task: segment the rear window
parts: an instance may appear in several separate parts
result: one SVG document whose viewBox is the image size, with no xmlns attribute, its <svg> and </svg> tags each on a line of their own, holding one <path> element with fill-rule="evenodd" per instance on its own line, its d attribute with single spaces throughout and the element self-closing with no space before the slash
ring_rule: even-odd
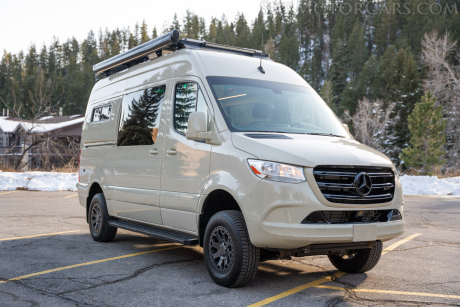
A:
<svg viewBox="0 0 460 307">
<path fill-rule="evenodd" d="M 98 107 L 93 109 L 92 120 L 90 121 L 94 122 L 98 122 L 105 121 L 109 120 L 109 119 L 111 112 L 112 106 L 110 105 L 106 105 L 104 106 Z"/>
</svg>

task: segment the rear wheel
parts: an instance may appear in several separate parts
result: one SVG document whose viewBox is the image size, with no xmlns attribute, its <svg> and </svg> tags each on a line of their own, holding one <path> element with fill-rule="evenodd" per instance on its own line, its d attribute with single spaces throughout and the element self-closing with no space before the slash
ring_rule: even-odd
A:
<svg viewBox="0 0 460 307">
<path fill-rule="evenodd" d="M 212 279 L 221 286 L 234 288 L 244 286 L 255 277 L 258 267 L 260 255 L 260 250 L 253 245 L 250 241 L 244 218 L 241 212 L 228 210 L 216 213 L 210 220 L 206 228 L 204 239 L 204 256 L 207 269 Z"/>
<path fill-rule="evenodd" d="M 374 268 L 378 262 L 381 256 L 383 243 L 380 241 L 376 241 L 373 247 L 369 249 L 365 249 L 353 250 L 344 255 L 328 255 L 329 259 L 334 266 L 341 271 L 349 273 L 361 273 L 366 272 Z"/>
<path fill-rule="evenodd" d="M 109 242 L 113 240 L 117 232 L 117 228 L 113 227 L 108 224 L 110 217 L 108 213 L 105 197 L 104 197 L 103 193 L 97 193 L 93 198 L 90 205 L 89 212 L 89 226 L 91 235 L 94 240 L 100 242 Z"/>
</svg>

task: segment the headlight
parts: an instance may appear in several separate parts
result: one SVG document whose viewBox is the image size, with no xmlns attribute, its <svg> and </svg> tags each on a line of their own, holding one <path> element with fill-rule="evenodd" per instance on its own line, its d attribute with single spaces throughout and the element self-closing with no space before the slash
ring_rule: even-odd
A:
<svg viewBox="0 0 460 307">
<path fill-rule="evenodd" d="M 254 173 L 256 175 L 261 178 L 276 181 L 297 183 L 306 181 L 304 173 L 303 168 L 295 166 L 284 164 L 259 160 L 255 160 L 249 159 L 248 162 L 249 166 Z"/>
</svg>

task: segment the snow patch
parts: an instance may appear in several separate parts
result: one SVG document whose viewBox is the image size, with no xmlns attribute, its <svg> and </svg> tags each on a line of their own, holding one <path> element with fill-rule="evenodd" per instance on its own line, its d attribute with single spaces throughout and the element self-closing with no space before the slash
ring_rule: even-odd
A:
<svg viewBox="0 0 460 307">
<path fill-rule="evenodd" d="M 18 189 L 42 191 L 77 191 L 76 186 L 78 179 L 77 173 L 38 172 L 25 172 L 21 173 L 9 172 L 0 172 L 0 190 L 14 190 Z M 403 175 L 400 179 L 404 195 L 460 195 L 460 177 L 456 177 L 439 179 L 435 176 L 413 176 Z"/>
<path fill-rule="evenodd" d="M 400 181 L 402 186 L 404 196 L 405 195 L 460 195 L 460 177 L 455 177 L 439 179 L 437 176 L 411 176 L 405 175 L 400 177 Z"/>
<path fill-rule="evenodd" d="M 77 173 L 68 173 L 46 172 L 25 172 L 21 173 L 9 172 L 0 172 L 0 190 L 14 190 L 18 189 L 22 190 L 51 191 L 77 191 L 76 186 L 78 179 Z"/>
</svg>

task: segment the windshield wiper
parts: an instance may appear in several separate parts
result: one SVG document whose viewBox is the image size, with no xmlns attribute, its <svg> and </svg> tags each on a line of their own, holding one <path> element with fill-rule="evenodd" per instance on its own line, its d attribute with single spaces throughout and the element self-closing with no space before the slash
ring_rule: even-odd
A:
<svg viewBox="0 0 460 307">
<path fill-rule="evenodd" d="M 345 138 L 344 136 L 332 134 L 333 133 L 307 133 L 305 134 L 312 135 L 318 135 L 325 136 L 336 137 Z"/>
</svg>

